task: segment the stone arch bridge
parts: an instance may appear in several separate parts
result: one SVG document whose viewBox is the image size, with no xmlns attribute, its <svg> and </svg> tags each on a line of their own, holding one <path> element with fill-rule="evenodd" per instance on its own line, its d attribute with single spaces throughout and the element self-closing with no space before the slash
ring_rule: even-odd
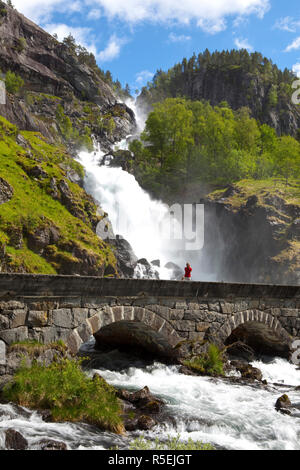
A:
<svg viewBox="0 0 300 470">
<path fill-rule="evenodd" d="M 215 341 L 224 343 L 234 330 L 241 325 L 250 322 L 257 322 L 267 325 L 282 340 L 291 342 L 293 338 L 300 337 L 300 286 L 288 286 L 256 284 L 236 284 L 205 282 L 190 282 L 99 278 L 93 277 L 36 275 L 24 274 L 0 274 L 0 363 L 5 361 L 5 347 L 13 342 L 34 339 L 45 344 L 62 339 L 73 353 L 77 353 L 81 345 L 94 335 L 98 341 L 108 339 L 102 333 L 115 327 L 114 337 L 118 338 L 119 343 L 125 344 L 134 339 L 137 344 L 144 345 L 151 351 L 164 353 L 168 348 L 172 350 L 178 343 L 185 339 L 195 340 L 208 337 Z"/>
</svg>

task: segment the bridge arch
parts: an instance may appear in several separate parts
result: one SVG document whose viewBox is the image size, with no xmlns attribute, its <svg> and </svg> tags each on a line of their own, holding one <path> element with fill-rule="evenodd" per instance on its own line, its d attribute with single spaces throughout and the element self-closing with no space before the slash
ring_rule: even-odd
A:
<svg viewBox="0 0 300 470">
<path fill-rule="evenodd" d="M 222 326 L 216 334 L 219 342 L 228 345 L 237 340 L 244 342 L 256 349 L 263 354 L 274 354 L 288 357 L 292 338 L 282 326 L 279 319 L 275 316 L 262 310 L 254 309 L 256 310 L 246 310 L 232 315 Z M 213 337 L 208 330 L 208 336 Z M 261 344 L 259 345 L 260 340 Z"/>
<path fill-rule="evenodd" d="M 274 331 L 277 335 L 286 340 L 290 342 L 291 337 L 281 325 L 279 320 L 276 316 L 261 310 L 256 309 L 252 310 L 245 310 L 235 314 L 230 317 L 222 326 L 218 331 L 218 335 L 220 340 L 224 342 L 228 336 L 230 336 L 234 329 L 235 329 L 239 326 L 248 322 L 256 322 L 264 324 Z"/>
<path fill-rule="evenodd" d="M 124 330 L 125 324 L 136 323 L 143 324 L 145 328 L 142 333 L 146 334 L 147 328 L 156 334 L 152 334 L 151 339 L 163 343 L 168 346 L 171 351 L 182 339 L 170 323 L 158 314 L 146 308 L 135 306 L 106 306 L 98 310 L 96 314 L 89 318 L 85 319 L 81 325 L 72 330 L 67 339 L 67 345 L 73 354 L 77 353 L 83 343 L 87 341 L 93 335 L 97 338 L 97 334 L 106 327 L 113 324 L 119 325 Z"/>
</svg>

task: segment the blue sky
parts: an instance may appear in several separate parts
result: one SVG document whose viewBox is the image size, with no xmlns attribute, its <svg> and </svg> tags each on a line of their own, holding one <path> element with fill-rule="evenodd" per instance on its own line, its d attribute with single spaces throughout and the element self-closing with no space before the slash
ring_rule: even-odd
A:
<svg viewBox="0 0 300 470">
<path fill-rule="evenodd" d="M 76 40 L 95 54 L 99 66 L 105 70 L 110 70 L 114 78 L 118 78 L 123 85 L 129 84 L 133 92 L 148 82 L 158 68 L 166 70 L 185 57 L 189 58 L 195 51 L 196 55 L 207 47 L 210 51 L 245 47 L 250 51 L 257 50 L 270 59 L 281 68 L 293 69 L 300 74 L 300 7 L 299 0 L 141 0 L 42 0 L 12 0 L 18 10 L 52 34 L 57 33 L 60 40 L 71 32 Z"/>
</svg>

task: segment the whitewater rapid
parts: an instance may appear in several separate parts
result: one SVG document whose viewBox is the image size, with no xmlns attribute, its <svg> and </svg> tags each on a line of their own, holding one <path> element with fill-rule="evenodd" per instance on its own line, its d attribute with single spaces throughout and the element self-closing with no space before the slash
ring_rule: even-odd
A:
<svg viewBox="0 0 300 470">
<path fill-rule="evenodd" d="M 97 370 L 111 385 L 137 391 L 147 385 L 152 393 L 165 401 L 166 412 L 172 419 L 160 424 L 151 431 L 128 433 L 125 437 L 99 431 L 94 427 L 82 424 L 62 423 L 45 423 L 37 413 L 26 410 L 21 414 L 11 405 L 0 405 L 0 449 L 4 449 L 4 430 L 10 428 L 17 430 L 28 440 L 30 449 L 35 449 L 40 439 L 53 439 L 65 442 L 69 449 L 108 449 L 115 445 L 124 450 L 136 436 L 141 434 L 150 439 L 163 439 L 180 434 L 182 441 L 190 438 L 213 444 L 217 448 L 232 450 L 300 450 L 300 418 L 283 415 L 275 410 L 274 405 L 278 397 L 287 392 L 292 402 L 299 402 L 299 392 L 291 385 L 300 385 L 300 372 L 294 365 L 283 359 L 275 358 L 267 362 L 257 361 L 253 364 L 261 369 L 268 382 L 268 387 L 259 387 L 233 384 L 225 380 L 206 377 L 185 376 L 179 373 L 178 366 L 167 366 L 157 362 L 150 365 L 143 365 L 139 359 L 134 362 L 115 350 L 104 357 L 102 366 L 89 371 L 90 376 Z M 280 381 L 284 381 L 281 386 L 271 384 Z"/>
</svg>

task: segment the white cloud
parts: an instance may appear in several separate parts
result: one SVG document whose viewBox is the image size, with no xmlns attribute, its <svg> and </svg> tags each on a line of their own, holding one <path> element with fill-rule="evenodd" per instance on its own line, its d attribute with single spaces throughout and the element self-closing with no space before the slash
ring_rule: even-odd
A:
<svg viewBox="0 0 300 470">
<path fill-rule="evenodd" d="M 44 1 L 36 0 L 13 0 L 13 3 L 17 10 L 33 21 L 40 24 L 43 23 L 51 22 L 54 13 L 57 12 L 68 14 L 78 12 L 84 7 L 84 2 L 81 0 L 74 1 L 70 0 L 42 0 Z"/>
<path fill-rule="evenodd" d="M 185 42 L 191 40 L 191 36 L 181 35 L 176 35 L 177 34 L 173 33 L 174 32 L 170 33 L 168 37 L 170 42 L 176 43 L 181 42 Z"/>
<path fill-rule="evenodd" d="M 299 62 L 295 64 L 294 64 L 292 68 L 292 70 L 297 76 L 298 77 L 300 78 L 300 62 Z"/>
<path fill-rule="evenodd" d="M 297 50 L 300 49 L 300 36 L 297 38 L 289 45 L 287 47 L 285 50 L 285 52 L 289 52 L 293 50 Z"/>
<path fill-rule="evenodd" d="M 150 80 L 153 78 L 154 75 L 155 74 L 147 70 L 144 70 L 136 74 L 136 84 L 140 86 L 144 85 L 145 84 Z"/>
<path fill-rule="evenodd" d="M 255 15 L 261 19 L 270 7 L 270 0 L 161 0 L 79 0 L 75 1 L 69 0 L 28 0 L 13 0 L 16 8 L 31 19 L 38 22 L 51 22 L 51 18 L 55 12 L 64 12 L 66 15 L 75 11 L 90 12 L 97 10 L 110 19 L 118 19 L 132 24 L 145 21 L 167 23 L 173 22 L 187 25 L 192 21 L 196 21 L 197 25 L 205 31 L 214 34 L 223 30 L 226 26 L 226 18 L 230 16 L 237 17 Z"/>
<path fill-rule="evenodd" d="M 235 46 L 239 49 L 245 49 L 251 52 L 254 50 L 253 46 L 250 45 L 247 39 L 237 38 L 236 38 L 234 42 Z"/>
<path fill-rule="evenodd" d="M 121 48 L 127 41 L 127 40 L 123 38 L 119 38 L 115 35 L 112 35 L 110 38 L 108 43 L 105 49 L 97 54 L 97 59 L 102 62 L 110 61 L 114 59 L 119 56 L 121 49 Z"/>
<path fill-rule="evenodd" d="M 281 18 L 278 20 L 276 22 L 274 26 L 275 29 L 279 29 L 284 31 L 293 32 L 293 33 L 297 31 L 297 30 L 300 26 L 300 21 L 288 16 L 287 17 Z"/>
<path fill-rule="evenodd" d="M 124 0 L 95 0 L 103 9 L 108 16 L 113 17 L 117 17 L 132 22 L 136 22 L 144 20 L 163 21 L 175 20 L 181 23 L 185 23 L 194 20 L 201 23 L 203 21 L 218 21 L 229 15 L 244 15 L 255 14 L 261 18 L 270 7 L 269 0 L 216 0 L 218 1 L 207 0 L 128 0 L 124 2 Z"/>
<path fill-rule="evenodd" d="M 213 35 L 225 30 L 227 26 L 224 18 L 218 18 L 216 19 L 202 19 L 198 20 L 197 25 L 198 26 L 204 31 L 209 34 Z"/>
<path fill-rule="evenodd" d="M 100 18 L 102 16 L 101 11 L 102 10 L 96 9 L 92 9 L 88 14 L 88 19 L 91 20 L 96 20 Z"/>
</svg>

